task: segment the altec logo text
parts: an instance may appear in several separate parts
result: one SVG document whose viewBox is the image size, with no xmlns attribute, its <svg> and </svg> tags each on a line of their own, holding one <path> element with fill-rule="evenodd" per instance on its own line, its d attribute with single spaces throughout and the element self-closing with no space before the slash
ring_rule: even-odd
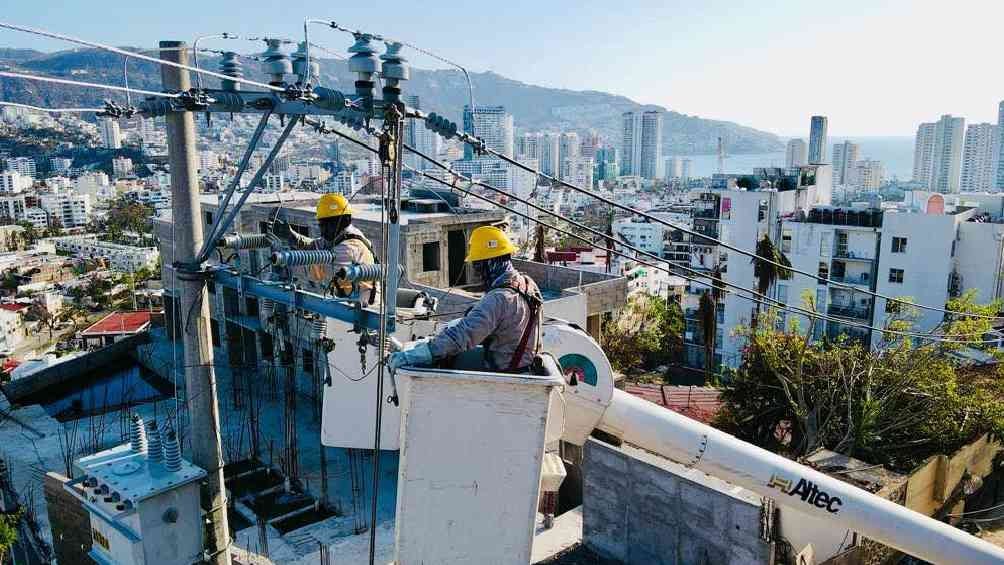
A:
<svg viewBox="0 0 1004 565">
<path fill-rule="evenodd" d="M 812 482 L 800 478 L 793 488 L 793 481 L 773 474 L 768 484 L 768 487 L 775 488 L 790 496 L 796 496 L 800 497 L 802 501 L 821 509 L 825 509 L 830 513 L 835 514 L 839 512 L 842 505 L 842 500 L 838 497 L 829 495 L 828 493 L 820 489 Z"/>
</svg>

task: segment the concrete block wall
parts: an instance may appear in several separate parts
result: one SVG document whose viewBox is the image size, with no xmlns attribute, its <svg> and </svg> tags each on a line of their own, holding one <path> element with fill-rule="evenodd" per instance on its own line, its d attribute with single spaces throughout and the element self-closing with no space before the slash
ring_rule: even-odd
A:
<svg viewBox="0 0 1004 565">
<path fill-rule="evenodd" d="M 629 446 L 615 447 L 591 438 L 585 445 L 583 457 L 583 542 L 599 555 L 630 565 L 652 564 L 683 565 L 706 564 L 740 565 L 773 563 L 772 543 L 761 539 L 761 504 L 759 498 L 747 492 L 736 493 L 733 486 Z"/>
<path fill-rule="evenodd" d="M 93 561 L 87 554 L 91 547 L 91 531 L 89 514 L 78 500 L 64 490 L 63 485 L 68 481 L 66 477 L 54 472 L 49 472 L 44 476 L 43 489 L 52 532 L 53 546 L 56 559 L 60 565 L 93 565 Z"/>
<path fill-rule="evenodd" d="M 520 271 L 532 277 L 539 286 L 550 290 L 579 289 L 581 284 L 581 292 L 587 296 L 587 316 L 614 311 L 624 306 L 627 300 L 627 279 L 618 275 L 579 270 L 572 268 L 520 260 L 516 260 L 515 265 Z"/>
</svg>

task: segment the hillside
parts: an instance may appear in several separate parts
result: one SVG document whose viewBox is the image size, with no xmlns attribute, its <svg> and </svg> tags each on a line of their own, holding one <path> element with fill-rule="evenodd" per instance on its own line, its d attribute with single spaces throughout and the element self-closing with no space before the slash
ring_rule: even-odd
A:
<svg viewBox="0 0 1004 565">
<path fill-rule="evenodd" d="M 779 151 L 784 147 L 778 136 L 729 122 L 705 119 L 674 112 L 658 106 L 641 105 L 625 97 L 597 91 L 576 91 L 543 87 L 524 83 L 490 72 L 471 74 L 476 104 L 503 104 L 514 116 L 516 127 L 522 130 L 562 129 L 573 130 L 595 129 L 612 142 L 619 142 L 620 116 L 625 111 L 647 109 L 664 110 L 664 155 L 715 153 L 718 136 L 726 138 L 728 151 L 733 154 Z M 94 50 L 74 50 L 47 54 L 25 49 L 0 49 L 0 67 L 51 76 L 71 76 L 78 80 L 123 85 L 123 61 L 121 56 Z M 458 71 L 414 69 L 406 90 L 421 97 L 423 109 L 443 113 L 459 121 L 462 108 L 467 102 L 467 87 L 462 75 Z M 0 99 L 49 106 L 93 105 L 107 98 L 120 98 L 117 94 L 61 85 L 48 85 L 7 78 L 0 80 Z M 322 84 L 349 90 L 354 80 L 344 61 L 321 59 Z M 129 64 L 130 85 L 137 88 L 160 89 L 160 74 L 155 64 L 132 60 Z M 254 60 L 247 60 L 246 72 L 250 78 L 263 79 Z M 217 57 L 201 56 L 199 62 L 209 69 L 216 70 Z M 215 86 L 215 79 L 207 78 L 205 84 Z"/>
</svg>

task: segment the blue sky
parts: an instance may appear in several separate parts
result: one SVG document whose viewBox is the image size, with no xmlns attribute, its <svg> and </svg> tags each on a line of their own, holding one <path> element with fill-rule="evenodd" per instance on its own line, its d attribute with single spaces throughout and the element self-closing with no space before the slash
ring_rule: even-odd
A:
<svg viewBox="0 0 1004 565">
<path fill-rule="evenodd" d="M 999 0 L 769 1 L 630 1 L 509 0 L 498 2 L 389 1 L 384 3 L 353 1 L 173 0 L 167 3 L 136 0 L 6 0 L 0 20 L 30 25 L 118 45 L 154 45 L 158 39 L 186 39 L 217 32 L 302 36 L 303 17 L 329 18 L 349 26 L 408 40 L 479 71 L 490 70 L 521 81 L 555 87 L 608 91 L 702 117 L 730 120 L 784 135 L 807 135 L 810 114 L 829 115 L 831 136 L 913 135 L 917 124 L 950 112 L 971 122 L 996 121 L 997 105 L 1004 97 L 1004 75 L 998 68 L 997 26 L 1004 20 L 1004 2 Z M 32 47 L 49 51 L 66 45 L 0 29 L 0 46 Z M 345 50 L 349 37 L 313 26 L 312 36 L 328 48 Z M 413 65 L 435 67 L 436 62 L 415 54 Z"/>
</svg>

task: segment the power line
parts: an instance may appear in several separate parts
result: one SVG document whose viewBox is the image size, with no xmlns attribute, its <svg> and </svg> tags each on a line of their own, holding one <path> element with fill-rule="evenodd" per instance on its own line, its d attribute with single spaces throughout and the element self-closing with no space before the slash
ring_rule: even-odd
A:
<svg viewBox="0 0 1004 565">
<path fill-rule="evenodd" d="M 181 94 L 149 91 L 124 87 L 84 82 L 58 78 L 24 74 L 5 71 L 0 71 L 0 76 L 30 80 L 51 83 L 102 89 L 131 93 L 141 94 L 154 97 L 173 98 L 178 98 Z"/>
<path fill-rule="evenodd" d="M 740 248 L 690 229 L 683 226 L 676 225 L 657 217 L 605 197 L 595 192 L 572 184 L 542 172 L 507 156 L 503 153 L 488 147 L 483 147 L 484 151 L 502 160 L 527 172 L 535 174 L 610 205 L 660 224 L 714 243 L 727 249 L 780 268 L 794 272 L 834 286 L 865 294 L 890 301 L 926 310 L 961 316 L 995 320 L 1003 317 L 969 313 L 957 312 L 938 307 L 915 303 L 900 298 L 896 298 L 869 290 L 861 289 L 852 285 L 835 281 L 822 277 L 815 273 L 798 269 L 758 255 L 754 252 Z M 467 140 L 463 140 L 469 144 L 473 144 Z"/>
<path fill-rule="evenodd" d="M 223 74 L 196 68 L 186 65 L 143 55 L 96 42 L 85 40 L 62 34 L 34 28 L 12 24 L 0 21 L 0 28 L 4 28 L 70 42 L 119 54 L 127 57 L 131 57 L 161 65 L 171 66 L 180 69 L 203 74 L 224 80 L 251 85 L 277 92 L 285 92 L 283 88 L 247 79 L 228 76 Z"/>
<path fill-rule="evenodd" d="M 964 340 L 948 339 L 934 335 L 875 327 L 870 325 L 832 317 L 815 311 L 789 305 L 751 289 L 722 280 L 710 282 L 682 275 L 660 265 L 642 260 L 611 248 L 601 246 L 582 236 L 549 224 L 510 207 L 473 192 L 464 189 L 409 166 L 408 169 L 424 177 L 479 199 L 555 231 L 583 241 L 598 249 L 636 261 L 641 264 L 710 288 L 717 286 L 729 287 L 749 294 L 730 293 L 753 302 L 764 301 L 775 305 L 781 310 L 802 315 L 806 317 L 903 337 L 910 337 L 942 343 L 961 345 L 998 345 L 1000 340 Z M 602 238 L 608 236 L 590 227 L 538 206 L 524 199 L 487 184 L 477 181 L 451 170 L 448 166 L 405 144 L 405 149 L 471 184 L 494 191 L 558 219 L 565 221 Z M 336 130 L 319 129 L 335 134 L 372 152 L 378 151 L 363 142 Z M 628 244 L 620 245 L 636 252 L 663 262 L 662 258 Z M 708 278 L 708 275 L 680 265 L 676 266 L 698 277 Z"/>
<path fill-rule="evenodd" d="M 47 108 L 35 106 L 27 104 L 17 103 L 12 102 L 0 101 L 0 106 L 5 106 L 28 109 L 41 112 L 54 113 L 73 113 L 104 112 L 105 108 Z"/>
</svg>

